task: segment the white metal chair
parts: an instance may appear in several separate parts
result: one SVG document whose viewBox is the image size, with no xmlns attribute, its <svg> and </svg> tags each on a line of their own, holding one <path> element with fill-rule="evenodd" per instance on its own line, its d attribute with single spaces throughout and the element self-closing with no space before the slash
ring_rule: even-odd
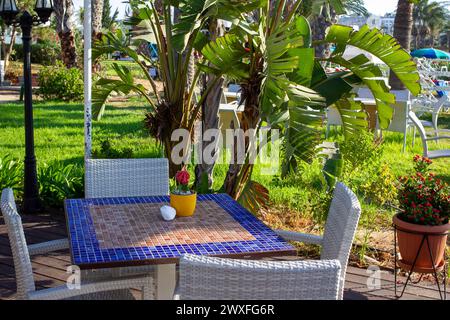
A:
<svg viewBox="0 0 450 320">
<path fill-rule="evenodd" d="M 281 262 L 228 259 L 186 254 L 180 258 L 179 277 L 179 282 L 175 299 L 190 300 L 277 300 L 311 299 L 320 300 L 338 300 L 340 281 L 341 268 L 339 260 L 303 261 L 285 261 Z"/>
<path fill-rule="evenodd" d="M 438 118 L 441 111 L 445 103 L 449 100 L 448 96 L 444 95 L 438 99 L 433 103 L 431 105 L 419 106 L 417 106 L 413 111 L 417 116 L 419 111 L 421 113 L 430 112 L 432 116 L 432 121 L 420 120 L 423 126 L 425 127 L 429 127 L 433 128 L 434 132 L 434 133 L 437 137 L 441 132 L 445 132 L 450 133 L 450 130 L 440 129 L 438 127 Z"/>
<path fill-rule="evenodd" d="M 91 300 L 96 299 L 128 299 L 133 298 L 129 289 L 135 288 L 142 288 L 142 299 L 149 299 L 153 297 L 153 278 L 149 276 L 138 276 L 109 281 L 100 281 L 84 283 L 82 276 L 79 288 L 70 289 L 65 285 L 42 290 L 36 290 L 34 281 L 30 255 L 41 253 L 45 253 L 56 250 L 67 248 L 67 240 L 59 240 L 27 246 L 22 224 L 21 218 L 17 211 L 12 190 L 10 188 L 3 190 L 1 198 L 1 209 L 7 228 L 13 258 L 16 277 L 18 299 L 42 300 L 65 299 L 87 299 Z"/>
<path fill-rule="evenodd" d="M 434 150 L 430 151 L 428 145 L 428 141 L 437 141 L 443 139 L 450 139 L 450 135 L 448 136 L 443 136 L 427 137 L 425 129 L 422 123 L 418 118 L 414 112 L 410 111 L 409 114 L 409 118 L 414 124 L 417 128 L 421 137 L 423 148 L 423 156 L 432 159 L 444 157 L 450 157 L 450 150 Z"/>
<path fill-rule="evenodd" d="M 361 212 L 360 204 L 356 196 L 348 187 L 341 183 L 337 183 L 335 188 L 326 223 L 323 236 L 280 230 L 275 231 L 286 240 L 321 245 L 321 260 L 325 260 L 336 259 L 340 261 L 341 267 L 341 274 L 339 292 L 339 299 L 342 299 L 347 265 L 352 245 L 357 228 Z"/>
<path fill-rule="evenodd" d="M 169 184 L 168 161 L 166 158 L 150 158 L 146 159 L 89 159 L 85 161 L 85 198 L 114 197 L 148 196 L 165 195 L 169 195 Z"/>
</svg>

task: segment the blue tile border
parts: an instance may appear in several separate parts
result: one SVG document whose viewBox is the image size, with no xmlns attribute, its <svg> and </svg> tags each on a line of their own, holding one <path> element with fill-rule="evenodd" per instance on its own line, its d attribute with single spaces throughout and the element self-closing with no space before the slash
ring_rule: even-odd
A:
<svg viewBox="0 0 450 320">
<path fill-rule="evenodd" d="M 97 240 L 92 219 L 89 212 L 89 206 L 94 205 L 129 204 L 146 203 L 169 202 L 169 196 L 133 197 L 74 199 L 65 200 L 66 217 L 71 249 L 72 262 L 77 265 L 125 264 L 139 264 L 144 261 L 160 259 L 175 259 L 186 253 L 202 255 L 226 256 L 259 253 L 274 253 L 288 251 L 295 251 L 294 247 L 281 238 L 261 221 L 226 194 L 207 194 L 198 196 L 198 201 L 213 200 L 229 214 L 244 228 L 255 237 L 255 240 L 245 241 L 221 242 L 195 244 L 169 245 L 150 247 L 136 247 L 101 249 Z"/>
</svg>

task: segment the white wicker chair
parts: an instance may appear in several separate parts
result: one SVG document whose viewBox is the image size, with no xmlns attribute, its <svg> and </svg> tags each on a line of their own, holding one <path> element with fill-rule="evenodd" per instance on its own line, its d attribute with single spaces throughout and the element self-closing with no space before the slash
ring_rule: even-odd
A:
<svg viewBox="0 0 450 320">
<path fill-rule="evenodd" d="M 333 194 L 333 198 L 330 206 L 323 236 L 280 230 L 276 231 L 280 236 L 287 240 L 321 245 L 321 260 L 325 260 L 336 259 L 340 261 L 341 267 L 341 276 L 339 294 L 339 299 L 343 299 L 343 293 L 347 266 L 351 248 L 355 235 L 361 212 L 360 204 L 356 196 L 348 187 L 341 183 L 337 183 L 336 187 Z"/>
<path fill-rule="evenodd" d="M 62 299 L 129 299 L 133 297 L 129 289 L 136 288 L 142 288 L 142 299 L 153 299 L 153 278 L 150 276 L 129 277 L 111 281 L 101 281 L 86 283 L 82 283 L 78 289 L 70 289 L 66 286 L 60 286 L 36 291 L 30 257 L 30 253 L 42 253 L 61 249 L 67 247 L 67 240 L 58 240 L 36 245 L 27 246 L 20 215 L 17 212 L 12 190 L 6 189 L 2 191 L 1 202 L 1 210 L 7 227 L 14 264 L 16 276 L 17 292 L 17 299 L 45 300 Z"/>
<path fill-rule="evenodd" d="M 88 159 L 85 163 L 85 198 L 111 197 L 153 196 L 169 195 L 169 179 L 168 160 L 165 158 L 148 158 L 144 159 Z M 85 272 L 84 277 L 97 280 L 106 280 L 110 278 L 119 278 L 124 276 L 137 275 L 142 275 L 155 276 L 155 266 L 149 265 L 115 268 L 100 270 L 90 270 Z"/>
<path fill-rule="evenodd" d="M 339 292 L 341 268 L 339 260 L 301 261 L 286 261 L 280 262 L 228 259 L 186 254 L 180 259 L 179 276 L 179 283 L 175 299 L 190 300 L 289 300 L 299 299 L 304 300 L 310 299 L 321 300 L 337 300 Z"/>
<path fill-rule="evenodd" d="M 168 160 L 164 158 L 157 158 L 155 159 L 150 158 L 146 159 L 88 159 L 85 163 L 85 198 L 115 197 L 148 196 L 165 195 L 169 195 L 169 183 Z"/>
</svg>

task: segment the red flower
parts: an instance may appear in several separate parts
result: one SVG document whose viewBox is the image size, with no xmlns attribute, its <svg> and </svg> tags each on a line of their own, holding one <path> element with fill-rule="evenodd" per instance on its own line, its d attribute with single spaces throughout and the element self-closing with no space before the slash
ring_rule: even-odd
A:
<svg viewBox="0 0 450 320">
<path fill-rule="evenodd" d="M 189 182 L 190 176 L 188 172 L 184 169 L 182 169 L 176 173 L 175 178 L 178 183 L 182 185 L 187 185 Z"/>
</svg>

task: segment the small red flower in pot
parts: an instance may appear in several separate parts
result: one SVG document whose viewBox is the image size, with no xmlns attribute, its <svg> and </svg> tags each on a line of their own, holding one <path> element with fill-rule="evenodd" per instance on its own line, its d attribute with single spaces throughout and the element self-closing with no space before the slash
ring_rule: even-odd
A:
<svg viewBox="0 0 450 320">
<path fill-rule="evenodd" d="M 190 176 L 185 166 L 175 174 L 176 189 L 171 192 L 170 199 L 170 204 L 176 211 L 178 216 L 186 217 L 194 214 L 196 205 L 196 193 L 190 190 L 189 185 Z"/>
</svg>

